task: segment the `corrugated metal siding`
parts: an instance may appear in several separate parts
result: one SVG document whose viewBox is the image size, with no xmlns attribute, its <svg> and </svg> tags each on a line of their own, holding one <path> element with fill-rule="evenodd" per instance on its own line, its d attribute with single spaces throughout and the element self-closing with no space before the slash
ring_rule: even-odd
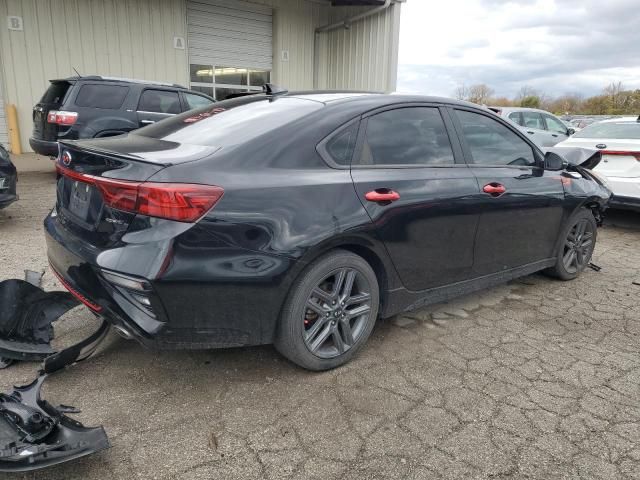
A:
<svg viewBox="0 0 640 480">
<path fill-rule="evenodd" d="M 351 29 L 341 29 L 328 32 L 328 60 L 327 87 L 334 89 L 356 89 L 391 92 L 396 90 L 397 76 L 397 63 L 399 43 L 400 4 L 393 4 L 388 10 L 352 24 Z M 338 21 L 366 10 L 362 8 L 339 9 L 333 8 L 331 22 Z"/>
<path fill-rule="evenodd" d="M 98 74 L 174 82 L 186 85 L 188 81 L 188 68 L 186 50 L 173 49 L 173 36 L 186 37 L 186 9 L 184 1 L 176 0 L 0 0 L 0 56 L 3 60 L 6 101 L 17 104 L 22 147 L 29 152 L 28 141 L 32 128 L 32 108 L 47 88 L 49 79 L 74 75 L 73 67 L 83 74 Z M 9 31 L 6 26 L 6 15 L 22 16 L 25 31 Z"/>
<path fill-rule="evenodd" d="M 8 133 L 6 119 L 6 114 L 4 106 L 5 104 L 3 97 L 2 73 L 0 70 L 0 144 L 7 148 L 8 148 Z"/>
<path fill-rule="evenodd" d="M 274 29 L 272 82 L 285 86 L 291 90 L 304 90 L 313 88 L 314 66 L 314 29 L 329 22 L 329 6 L 304 0 L 252 0 L 256 3 L 273 7 Z M 325 69 L 326 61 L 320 61 L 322 76 L 326 76 Z M 289 55 L 289 61 L 282 61 L 282 51 L 287 51 Z M 326 45 L 327 39 L 320 39 Z"/>
<path fill-rule="evenodd" d="M 220 66 L 261 68 L 272 69 L 272 35 L 273 25 L 271 8 L 244 1 L 230 0 L 188 0 L 187 5 L 187 15 L 189 55 L 190 63 Z"/>
</svg>

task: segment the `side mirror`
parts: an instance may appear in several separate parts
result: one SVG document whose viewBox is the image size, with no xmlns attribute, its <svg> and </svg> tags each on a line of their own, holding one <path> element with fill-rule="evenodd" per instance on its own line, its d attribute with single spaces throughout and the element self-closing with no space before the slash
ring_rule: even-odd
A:
<svg viewBox="0 0 640 480">
<path fill-rule="evenodd" d="M 554 171 L 560 171 L 565 169 L 569 165 L 568 161 L 561 156 L 556 153 L 552 152 L 547 152 L 545 155 L 545 170 Z"/>
<path fill-rule="evenodd" d="M 567 135 L 570 136 L 576 133 L 575 129 L 570 127 L 567 130 Z"/>
</svg>

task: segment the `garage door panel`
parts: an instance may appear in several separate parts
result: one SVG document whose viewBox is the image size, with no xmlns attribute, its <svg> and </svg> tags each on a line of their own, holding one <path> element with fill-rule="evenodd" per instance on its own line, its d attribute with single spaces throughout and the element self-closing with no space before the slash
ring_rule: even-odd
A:
<svg viewBox="0 0 640 480">
<path fill-rule="evenodd" d="M 271 69 L 273 52 L 272 39 L 273 32 L 271 8 L 238 0 L 189 0 L 187 4 L 187 15 L 189 56 L 191 64 L 209 64 L 215 66 L 222 66 Z"/>
</svg>

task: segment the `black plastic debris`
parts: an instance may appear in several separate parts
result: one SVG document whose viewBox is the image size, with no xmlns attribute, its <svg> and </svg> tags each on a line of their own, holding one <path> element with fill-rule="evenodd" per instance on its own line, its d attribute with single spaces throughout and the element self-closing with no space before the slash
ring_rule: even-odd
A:
<svg viewBox="0 0 640 480">
<path fill-rule="evenodd" d="M 80 304 L 69 292 L 46 292 L 39 287 L 27 281 L 15 279 L 0 281 L 0 369 L 8 366 L 13 360 L 34 361 L 40 361 L 55 353 L 50 344 L 53 334 L 52 323 L 69 310 Z"/>
<path fill-rule="evenodd" d="M 28 386 L 16 387 L 7 394 L 0 394 L 0 471 L 5 472 L 29 471 L 46 467 L 82 457 L 110 447 L 106 433 L 102 427 L 88 428 L 64 414 L 77 410 L 66 407 L 55 407 L 40 398 L 40 391 L 47 374 L 42 374 Z"/>
<path fill-rule="evenodd" d="M 587 265 L 590 269 L 591 269 L 597 272 L 600 272 L 602 269 L 603 268 L 591 262 Z"/>
</svg>

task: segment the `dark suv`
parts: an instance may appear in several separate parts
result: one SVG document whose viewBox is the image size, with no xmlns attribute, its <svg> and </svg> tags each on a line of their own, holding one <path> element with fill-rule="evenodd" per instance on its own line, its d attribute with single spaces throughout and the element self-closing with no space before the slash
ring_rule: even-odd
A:
<svg viewBox="0 0 640 480">
<path fill-rule="evenodd" d="M 55 157 L 58 153 L 57 142 L 61 140 L 70 140 L 113 136 L 128 132 L 176 114 L 215 102 L 212 98 L 201 93 L 192 91 L 176 84 L 97 76 L 84 76 L 50 81 L 50 85 L 40 101 L 33 109 L 33 134 L 30 140 L 30 145 L 36 153 Z"/>
</svg>

